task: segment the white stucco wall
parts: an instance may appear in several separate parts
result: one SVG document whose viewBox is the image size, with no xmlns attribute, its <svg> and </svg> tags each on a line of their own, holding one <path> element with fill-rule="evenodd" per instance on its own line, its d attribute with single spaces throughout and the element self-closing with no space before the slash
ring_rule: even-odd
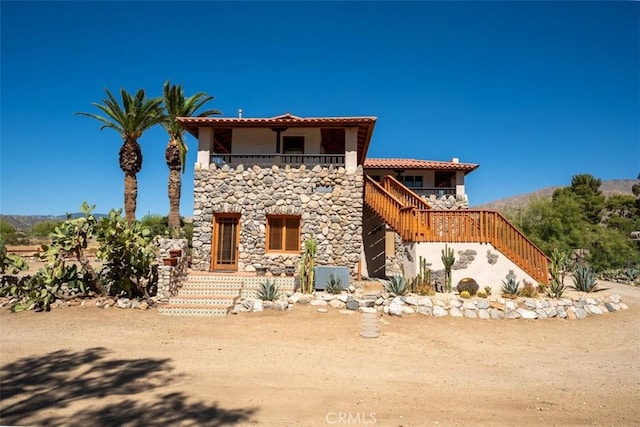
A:
<svg viewBox="0 0 640 427">
<path fill-rule="evenodd" d="M 537 285 L 536 281 L 500 252 L 491 244 L 469 243 L 447 243 L 447 247 L 453 249 L 457 260 L 459 259 L 458 251 L 474 250 L 476 253 L 475 258 L 466 268 L 452 271 L 452 283 L 454 287 L 462 278 L 469 277 L 475 279 L 481 289 L 491 285 L 493 294 L 499 294 L 502 284 L 511 269 L 514 273 L 518 281 L 526 280 L 532 284 Z M 421 255 L 429 263 L 431 263 L 430 269 L 435 271 L 445 269 L 441 259 L 442 251 L 445 247 L 445 243 L 406 243 L 404 252 L 409 255 L 410 259 L 406 256 L 404 262 L 405 277 L 413 277 L 417 275 L 419 267 L 418 263 Z M 498 255 L 497 262 L 493 264 L 488 263 L 487 251 Z"/>
<path fill-rule="evenodd" d="M 232 154 L 274 154 L 276 151 L 276 133 L 270 129 L 266 128 L 237 128 L 233 130 L 232 139 Z M 303 136 L 305 140 L 304 154 L 320 154 L 321 138 L 320 129 L 306 128 L 293 128 L 281 133 L 281 137 L 288 136 Z M 281 152 L 282 150 L 282 141 L 281 143 Z"/>
</svg>

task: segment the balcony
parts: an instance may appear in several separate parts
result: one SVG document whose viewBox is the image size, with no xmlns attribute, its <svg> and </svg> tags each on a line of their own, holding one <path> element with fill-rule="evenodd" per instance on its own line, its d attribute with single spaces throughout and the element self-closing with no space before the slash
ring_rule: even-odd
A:
<svg viewBox="0 0 640 427">
<path fill-rule="evenodd" d="M 275 165 L 282 166 L 299 167 L 303 165 L 307 167 L 313 167 L 317 165 L 326 166 L 345 167 L 345 154 L 311 154 L 307 155 L 303 154 L 217 154 L 215 153 L 211 155 L 211 162 L 220 168 L 225 165 L 234 168 L 241 164 L 247 167 L 258 166 L 263 168 L 267 168 Z"/>
<path fill-rule="evenodd" d="M 407 187 L 411 190 L 422 197 L 429 197 L 432 195 L 439 197 L 451 195 L 456 196 L 456 187 Z"/>
</svg>

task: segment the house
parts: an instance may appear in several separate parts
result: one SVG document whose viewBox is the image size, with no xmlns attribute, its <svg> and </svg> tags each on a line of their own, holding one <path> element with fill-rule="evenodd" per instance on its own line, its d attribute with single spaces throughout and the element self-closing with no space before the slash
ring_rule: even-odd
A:
<svg viewBox="0 0 640 427">
<path fill-rule="evenodd" d="M 457 251 L 454 280 L 465 277 L 485 278 L 498 286 L 509 271 L 534 283 L 546 280 L 547 257 L 497 212 L 469 210 L 464 177 L 477 168 L 477 164 L 462 163 L 455 158 L 448 162 L 405 159 L 369 159 L 367 155 L 377 117 L 299 117 L 288 113 L 270 118 L 210 118 L 188 117 L 178 118 L 179 123 L 198 140 L 198 151 L 194 174 L 194 193 L 192 270 L 207 272 L 253 272 L 266 269 L 278 274 L 286 268 L 297 265 L 305 240 L 314 236 L 318 242 L 316 265 L 347 267 L 351 276 L 386 276 L 403 273 L 409 276 L 416 275 L 421 258 L 427 259 L 434 269 L 438 269 L 442 249 L 447 245 Z"/>
</svg>

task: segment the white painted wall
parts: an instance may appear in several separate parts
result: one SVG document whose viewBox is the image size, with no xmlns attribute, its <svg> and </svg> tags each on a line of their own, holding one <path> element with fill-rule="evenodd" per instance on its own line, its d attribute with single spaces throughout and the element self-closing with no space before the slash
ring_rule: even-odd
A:
<svg viewBox="0 0 640 427">
<path fill-rule="evenodd" d="M 357 137 L 358 127 L 349 127 L 345 129 L 345 168 L 348 173 L 351 173 L 355 172 L 358 166 L 357 151 Z"/>
<path fill-rule="evenodd" d="M 268 128 L 235 128 L 232 134 L 232 154 L 275 154 L 276 150 L 276 133 Z M 320 154 L 321 138 L 320 129 L 315 128 L 293 128 L 281 133 L 281 137 L 288 136 L 303 136 L 305 139 L 305 154 Z M 281 143 L 281 152 L 282 150 L 282 141 Z"/>
<path fill-rule="evenodd" d="M 209 167 L 210 161 L 210 152 L 212 151 L 213 141 L 213 130 L 210 128 L 206 128 L 200 127 L 198 135 L 198 149 L 197 158 L 195 166 L 195 169 L 205 169 Z"/>
<path fill-rule="evenodd" d="M 499 294 L 502 284 L 511 269 L 514 273 L 518 281 L 526 280 L 532 284 L 537 285 L 536 281 L 500 252 L 491 244 L 471 243 L 447 243 L 447 247 L 453 249 L 457 260 L 459 251 L 471 249 L 477 252 L 475 258 L 466 269 L 452 270 L 452 284 L 454 288 L 461 279 L 468 277 L 475 279 L 481 289 L 491 285 L 493 294 Z M 404 268 L 406 277 L 415 277 L 419 270 L 419 260 L 420 256 L 426 259 L 427 263 L 431 263 L 430 269 L 435 271 L 444 269 L 441 257 L 445 243 L 407 243 L 404 250 L 410 254 L 411 262 L 405 255 Z M 488 263 L 487 254 L 488 249 L 493 254 L 498 254 L 497 262 L 493 265 Z"/>
</svg>

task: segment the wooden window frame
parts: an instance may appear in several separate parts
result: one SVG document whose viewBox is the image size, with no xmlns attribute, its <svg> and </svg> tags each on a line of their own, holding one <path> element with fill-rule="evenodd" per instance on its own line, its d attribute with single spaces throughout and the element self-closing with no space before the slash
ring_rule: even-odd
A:
<svg viewBox="0 0 640 427">
<path fill-rule="evenodd" d="M 424 186 L 424 177 L 421 175 L 403 175 L 401 181 L 406 187 L 411 188 L 423 188 Z M 421 185 L 416 185 L 417 178 L 419 178 L 419 180 Z M 410 184 L 406 181 L 411 181 L 411 183 Z"/>
<path fill-rule="evenodd" d="M 266 244 L 265 249 L 267 253 L 300 253 L 301 237 L 301 217 L 294 215 L 268 215 L 266 223 Z M 286 251 L 286 241 L 287 231 L 286 220 L 293 219 L 298 220 L 297 227 L 297 246 L 295 250 L 291 249 Z M 282 243 L 282 247 L 278 249 L 270 249 L 271 243 L 270 239 L 271 233 L 271 221 L 275 219 L 283 220 L 283 224 L 280 239 Z"/>
</svg>

